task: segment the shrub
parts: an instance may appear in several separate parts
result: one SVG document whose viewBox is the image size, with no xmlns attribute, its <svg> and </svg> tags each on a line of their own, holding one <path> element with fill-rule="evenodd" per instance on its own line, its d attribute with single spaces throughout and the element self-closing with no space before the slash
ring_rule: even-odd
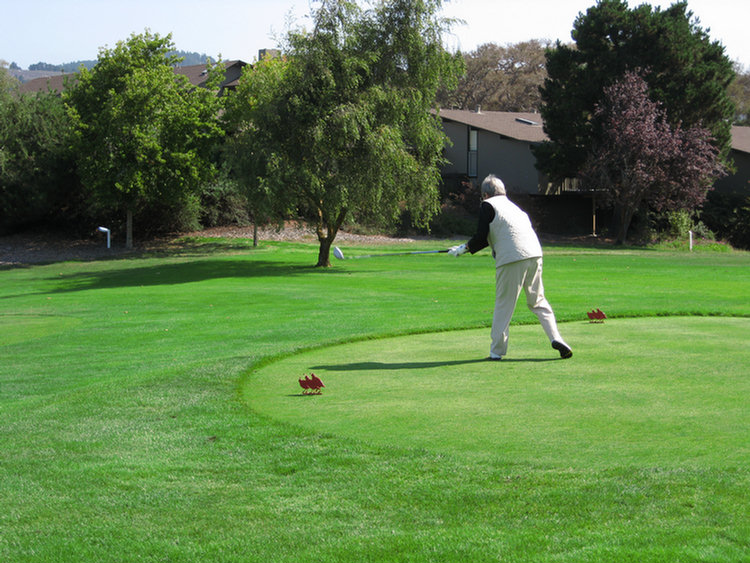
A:
<svg viewBox="0 0 750 563">
<path fill-rule="evenodd" d="M 204 227 L 211 227 L 235 225 L 242 226 L 250 224 L 252 219 L 249 211 L 247 198 L 241 191 L 236 183 L 227 179 L 220 179 L 204 188 L 201 197 L 200 223 Z"/>
<path fill-rule="evenodd" d="M 708 228 L 715 232 L 717 237 L 729 241 L 735 248 L 750 249 L 750 230 L 748 226 L 750 222 L 750 197 L 747 193 L 733 192 L 728 193 L 713 191 L 709 193 L 701 215 L 702 220 Z"/>
</svg>

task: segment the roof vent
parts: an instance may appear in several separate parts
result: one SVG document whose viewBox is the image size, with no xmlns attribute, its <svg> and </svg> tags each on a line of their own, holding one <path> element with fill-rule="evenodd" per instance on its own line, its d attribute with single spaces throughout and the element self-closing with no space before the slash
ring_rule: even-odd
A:
<svg viewBox="0 0 750 563">
<path fill-rule="evenodd" d="M 514 120 L 517 121 L 517 122 L 532 126 L 539 125 L 539 123 L 528 119 L 518 117 Z"/>
<path fill-rule="evenodd" d="M 476 112 L 477 114 L 481 114 L 481 105 L 477 105 L 476 108 Z"/>
</svg>

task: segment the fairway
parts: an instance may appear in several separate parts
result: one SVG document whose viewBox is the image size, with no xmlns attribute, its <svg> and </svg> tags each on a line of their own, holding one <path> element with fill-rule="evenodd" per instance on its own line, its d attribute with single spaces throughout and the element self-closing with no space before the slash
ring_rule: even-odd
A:
<svg viewBox="0 0 750 563">
<path fill-rule="evenodd" d="M 61 262 L 0 270 L 0 499 L 0 560 L 20 563 L 103 562 L 337 563 L 347 561 L 430 563 L 747 562 L 750 551 L 750 415 L 749 408 L 750 254 L 553 246 L 545 249 L 545 289 L 574 357 L 561 361 L 529 309 L 521 304 L 514 315 L 508 356 L 501 362 L 488 362 L 495 273 L 489 252 L 457 259 L 440 254 L 337 261 L 332 269 L 313 268 L 318 246 L 300 242 L 269 242 L 255 248 L 250 240 L 192 239 L 169 251 L 102 260 Z M 349 255 L 446 248 L 446 241 L 344 247 Z M 314 371 L 326 384 L 320 396 L 304 396 L 297 379 Z M 588 323 L 586 312 L 599 307 L 610 317 L 602 324 Z"/>
<path fill-rule="evenodd" d="M 260 369 L 249 378 L 244 392 L 253 409 L 302 429 L 383 444 L 495 459 L 506 463 L 582 468 L 641 467 L 739 467 L 750 462 L 750 413 L 745 406 L 750 387 L 747 371 L 750 359 L 745 336 L 750 330 L 750 318 L 661 317 L 607 320 L 603 325 L 584 322 L 565 323 L 560 329 L 576 351 L 572 360 L 560 360 L 537 325 L 512 326 L 510 355 L 501 362 L 486 362 L 489 329 L 444 332 L 356 342 L 299 353 Z M 313 370 L 327 385 L 320 396 L 304 396 L 296 379 Z M 736 362 L 736 351 L 744 349 L 744 361 Z"/>
<path fill-rule="evenodd" d="M 80 319 L 70 317 L 51 315 L 26 314 L 22 315 L 0 314 L 0 343 L 5 346 L 39 338 L 43 338 L 55 334 L 60 333 L 73 328 L 81 323 Z"/>
</svg>

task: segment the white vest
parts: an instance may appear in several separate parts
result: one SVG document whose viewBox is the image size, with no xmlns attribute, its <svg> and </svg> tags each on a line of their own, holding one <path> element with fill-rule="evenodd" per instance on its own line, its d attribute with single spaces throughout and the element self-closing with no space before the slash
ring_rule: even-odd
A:
<svg viewBox="0 0 750 563">
<path fill-rule="evenodd" d="M 542 249 L 537 236 L 526 213 L 514 204 L 505 196 L 495 196 L 484 200 L 495 209 L 495 216 L 490 225 L 488 239 L 497 267 L 516 261 L 542 256 Z"/>
</svg>

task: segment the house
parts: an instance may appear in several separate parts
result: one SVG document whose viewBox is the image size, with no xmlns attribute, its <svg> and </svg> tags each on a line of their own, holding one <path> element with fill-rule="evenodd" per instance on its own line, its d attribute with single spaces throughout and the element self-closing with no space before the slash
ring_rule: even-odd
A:
<svg viewBox="0 0 750 563">
<path fill-rule="evenodd" d="M 70 80 L 73 84 L 77 83 L 77 73 L 69 73 L 65 74 L 57 74 L 33 79 L 19 85 L 19 93 L 24 94 L 28 93 L 45 92 L 51 91 L 59 94 L 63 92 Z"/>
<path fill-rule="evenodd" d="M 238 84 L 244 68 L 248 64 L 240 60 L 224 61 L 225 74 L 224 79 L 220 84 L 219 95 L 222 96 L 225 90 L 232 90 L 236 88 Z M 183 75 L 187 77 L 191 84 L 198 87 L 204 87 L 207 79 L 208 72 L 205 63 L 200 65 L 178 66 L 174 68 L 174 73 Z"/>
<path fill-rule="evenodd" d="M 24 93 L 45 92 L 50 91 L 61 93 L 69 83 L 75 84 L 77 80 L 77 73 L 69 73 L 34 79 L 20 85 L 19 92 Z M 219 95 L 223 94 L 226 89 L 231 90 L 236 88 L 243 69 L 248 64 L 240 60 L 224 61 L 225 73 L 224 80 L 220 83 Z M 174 68 L 175 74 L 185 75 L 193 86 L 204 87 L 207 79 L 207 64 L 179 66 Z"/>
<path fill-rule="evenodd" d="M 540 115 L 535 113 L 453 110 L 441 109 L 439 113 L 442 120 L 444 132 L 452 142 L 452 146 L 446 148 L 444 156 L 449 161 L 442 170 L 443 177 L 464 177 L 482 179 L 492 172 L 501 178 L 510 192 L 530 194 L 544 193 L 547 185 L 546 177 L 535 168 L 536 161 L 531 148 L 547 139 Z"/>
<path fill-rule="evenodd" d="M 717 192 L 744 192 L 750 195 L 750 127 L 744 126 L 733 126 L 731 131 L 732 145 L 730 156 L 734 163 L 735 169 L 734 173 L 718 180 L 714 186 Z"/>
<path fill-rule="evenodd" d="M 502 179 L 511 197 L 523 203 L 538 226 L 551 232 L 578 232 L 590 230 L 593 235 L 597 230 L 597 191 L 581 191 L 575 178 L 554 185 L 537 167 L 532 148 L 548 139 L 540 115 L 536 113 L 482 111 L 479 107 L 476 111 L 443 109 L 439 112 L 444 132 L 453 143 L 443 151 L 447 162 L 441 171 L 444 182 L 449 187 L 467 179 L 478 185 L 487 174 L 494 173 Z M 716 181 L 716 190 L 747 192 L 750 196 L 750 127 L 736 127 L 732 127 L 732 147 L 730 155 L 736 166 L 736 173 Z"/>
<path fill-rule="evenodd" d="M 575 181 L 571 179 L 560 186 L 552 185 L 543 173 L 536 169 L 536 160 L 531 148 L 549 139 L 544 131 L 541 116 L 536 113 L 455 110 L 441 109 L 439 113 L 442 120 L 443 130 L 453 144 L 445 149 L 444 157 L 449 161 L 441 171 L 444 178 L 459 177 L 482 180 L 489 172 L 500 176 L 510 193 L 537 195 L 550 195 L 577 190 Z M 750 127 L 733 126 L 731 131 L 732 145 L 730 155 L 736 165 L 736 172 L 716 182 L 715 189 L 728 191 L 747 190 L 750 194 Z"/>
</svg>

